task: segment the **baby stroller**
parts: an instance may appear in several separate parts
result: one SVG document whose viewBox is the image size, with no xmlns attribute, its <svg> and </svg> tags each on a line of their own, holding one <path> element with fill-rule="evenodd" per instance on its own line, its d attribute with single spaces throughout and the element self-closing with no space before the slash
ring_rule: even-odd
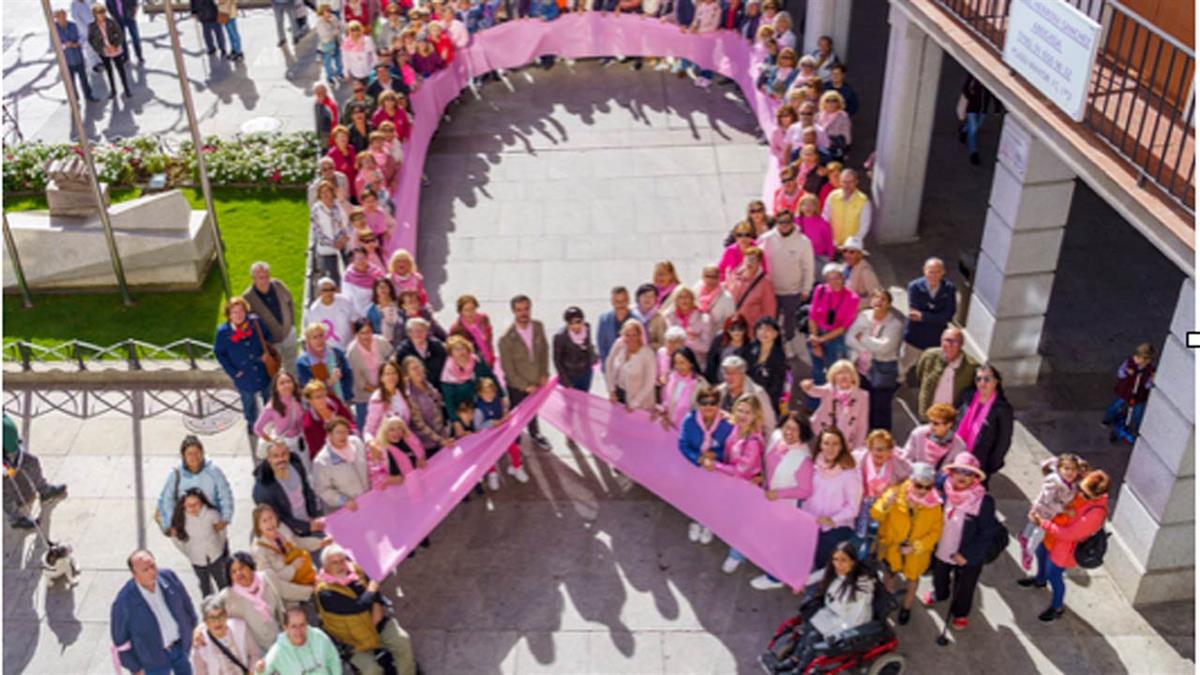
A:
<svg viewBox="0 0 1200 675">
<path fill-rule="evenodd" d="M 875 590 L 872 601 L 872 621 L 829 637 L 816 646 L 814 658 L 806 663 L 797 663 L 800 657 L 795 651 L 803 624 L 822 607 L 823 601 L 816 583 L 807 587 L 799 613 L 779 626 L 760 659 L 765 672 L 771 675 L 808 675 L 842 673 L 865 673 L 869 675 L 900 675 L 905 670 L 905 658 L 897 652 L 898 640 L 888 621 L 888 616 L 900 606 L 893 595 L 884 588 L 875 564 L 869 563 L 875 576 Z"/>
</svg>

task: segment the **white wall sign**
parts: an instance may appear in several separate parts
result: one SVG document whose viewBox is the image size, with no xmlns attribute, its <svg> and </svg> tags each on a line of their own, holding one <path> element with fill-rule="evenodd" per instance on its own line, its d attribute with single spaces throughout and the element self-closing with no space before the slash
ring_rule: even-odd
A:
<svg viewBox="0 0 1200 675">
<path fill-rule="evenodd" d="M 1032 140 L 1030 133 L 1012 118 L 1007 117 L 1003 126 L 997 152 L 997 159 L 1006 165 L 1019 180 L 1024 180 L 1028 166 L 1030 147 Z"/>
<path fill-rule="evenodd" d="M 1076 121 L 1082 121 L 1093 68 L 1100 41 L 1101 25 L 1063 0 L 1012 0 L 1003 60 Z"/>
</svg>

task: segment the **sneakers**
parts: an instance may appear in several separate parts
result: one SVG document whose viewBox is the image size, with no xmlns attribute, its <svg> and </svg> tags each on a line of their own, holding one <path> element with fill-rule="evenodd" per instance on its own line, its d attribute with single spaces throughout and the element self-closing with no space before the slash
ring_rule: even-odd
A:
<svg viewBox="0 0 1200 675">
<path fill-rule="evenodd" d="M 507 471 L 509 475 L 513 476 L 519 483 L 527 483 L 529 480 L 529 476 L 523 467 L 514 467 L 510 466 Z"/>
<path fill-rule="evenodd" d="M 45 504 L 61 500 L 67 496 L 67 486 L 60 484 L 58 485 L 47 485 L 45 490 L 40 493 L 40 500 Z"/>
<path fill-rule="evenodd" d="M 783 583 L 777 580 L 773 580 L 765 574 L 763 574 L 754 578 L 750 583 L 751 587 L 757 590 L 775 590 L 783 587 Z"/>
<path fill-rule="evenodd" d="M 956 630 L 963 630 L 967 628 L 969 624 L 969 621 L 967 617 L 958 617 L 953 619 L 951 623 L 951 627 Z"/>
<path fill-rule="evenodd" d="M 552 447 L 549 441 L 541 433 L 530 433 L 530 439 L 538 446 L 544 450 L 550 450 Z"/>
<path fill-rule="evenodd" d="M 724 561 L 721 568 L 722 572 L 726 574 L 733 574 L 741 565 L 742 561 L 729 555 Z"/>
<path fill-rule="evenodd" d="M 498 472 L 493 471 L 487 475 L 487 482 L 489 490 L 494 491 L 498 491 L 500 487 L 500 478 Z"/>
<path fill-rule="evenodd" d="M 712 532 L 708 527 L 701 526 L 699 538 L 699 544 L 706 545 L 712 542 L 714 537 Z"/>
<path fill-rule="evenodd" d="M 931 607 L 940 602 L 935 596 L 933 592 L 928 592 L 921 597 L 921 601 L 924 606 Z"/>
<path fill-rule="evenodd" d="M 1017 580 L 1016 583 L 1020 586 L 1026 588 L 1044 588 L 1047 586 L 1047 582 L 1039 582 L 1036 577 L 1027 577 Z"/>
<path fill-rule="evenodd" d="M 1044 622 L 1051 622 L 1061 617 L 1064 612 L 1063 608 L 1049 607 L 1037 616 L 1038 620 Z"/>
<path fill-rule="evenodd" d="M 693 522 L 689 524 L 688 533 L 688 539 L 692 542 L 699 542 L 702 527 L 698 522 Z"/>
<path fill-rule="evenodd" d="M 1017 536 L 1021 551 L 1021 565 L 1024 570 L 1027 571 L 1031 570 L 1033 556 L 1028 552 L 1028 539 L 1023 532 Z"/>
<path fill-rule="evenodd" d="M 29 530 L 35 527 L 34 521 L 25 516 L 19 516 L 10 520 L 10 524 L 13 529 Z"/>
</svg>

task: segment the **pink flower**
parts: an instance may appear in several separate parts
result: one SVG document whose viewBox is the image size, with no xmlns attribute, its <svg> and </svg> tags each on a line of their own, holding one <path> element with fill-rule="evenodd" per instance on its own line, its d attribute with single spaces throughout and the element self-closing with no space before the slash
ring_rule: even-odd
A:
<svg viewBox="0 0 1200 675">
<path fill-rule="evenodd" d="M 270 176 L 270 181 L 276 183 L 280 183 L 282 178 L 280 170 L 276 169 Z"/>
</svg>

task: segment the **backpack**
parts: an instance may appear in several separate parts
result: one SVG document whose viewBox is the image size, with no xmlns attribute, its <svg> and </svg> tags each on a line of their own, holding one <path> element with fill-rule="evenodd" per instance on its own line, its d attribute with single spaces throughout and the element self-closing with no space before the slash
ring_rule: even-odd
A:
<svg viewBox="0 0 1200 675">
<path fill-rule="evenodd" d="M 1110 534 L 1102 527 L 1098 531 L 1077 545 L 1075 551 L 1075 561 L 1078 567 L 1086 569 L 1095 569 L 1102 565 L 1104 556 L 1107 550 L 1107 541 Z"/>
<path fill-rule="evenodd" d="M 998 520 L 994 520 L 995 529 L 984 558 L 984 564 L 990 564 L 1000 557 L 1005 550 L 1007 546 L 1009 538 L 1009 533 L 1006 527 Z"/>
</svg>

